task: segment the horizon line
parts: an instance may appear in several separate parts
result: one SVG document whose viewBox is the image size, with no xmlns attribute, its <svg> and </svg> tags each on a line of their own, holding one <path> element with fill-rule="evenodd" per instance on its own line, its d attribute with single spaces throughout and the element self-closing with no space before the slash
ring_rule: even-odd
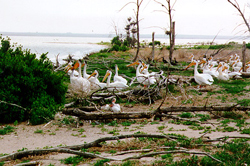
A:
<svg viewBox="0 0 250 166">
<path fill-rule="evenodd" d="M 81 33 L 63 32 L 1 32 L 0 30 L 0 35 L 9 36 L 7 35 L 18 36 L 45 36 L 64 37 L 99 37 L 112 38 L 118 35 L 114 34 L 115 33 Z M 211 39 L 215 38 L 219 39 L 238 38 L 242 38 L 242 37 L 246 38 L 246 36 L 224 35 L 200 35 L 182 34 L 176 34 L 176 38 L 190 38 L 197 39 L 206 38 Z M 164 34 L 155 34 L 155 37 L 162 38 L 168 38 L 168 35 Z M 145 38 L 151 38 L 152 36 L 152 34 L 140 34 L 140 37 Z M 124 36 L 127 34 L 120 34 Z M 247 38 L 249 38 L 248 36 Z"/>
</svg>

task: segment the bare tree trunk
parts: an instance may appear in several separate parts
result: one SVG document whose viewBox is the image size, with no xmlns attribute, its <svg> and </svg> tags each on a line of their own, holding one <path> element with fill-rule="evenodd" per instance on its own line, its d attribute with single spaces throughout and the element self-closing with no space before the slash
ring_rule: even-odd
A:
<svg viewBox="0 0 250 166">
<path fill-rule="evenodd" d="M 139 12 L 140 6 L 143 1 L 144 0 L 141 0 L 139 3 L 139 0 L 137 0 L 137 6 L 136 17 L 137 31 L 137 50 L 136 55 L 133 61 L 136 61 L 138 57 L 140 48 L 140 44 L 139 33 Z"/>
<path fill-rule="evenodd" d="M 247 42 L 243 41 L 242 51 L 243 63 L 243 72 L 246 72 L 246 43 Z"/>
<path fill-rule="evenodd" d="M 171 27 L 169 37 L 170 35 L 170 50 L 169 59 L 171 64 L 172 64 L 173 56 L 174 49 L 175 45 L 175 22 L 171 22 Z"/>
<path fill-rule="evenodd" d="M 152 56 L 151 60 L 154 61 L 154 57 L 155 49 L 155 45 L 154 38 L 155 32 L 153 32 L 152 35 Z"/>
</svg>

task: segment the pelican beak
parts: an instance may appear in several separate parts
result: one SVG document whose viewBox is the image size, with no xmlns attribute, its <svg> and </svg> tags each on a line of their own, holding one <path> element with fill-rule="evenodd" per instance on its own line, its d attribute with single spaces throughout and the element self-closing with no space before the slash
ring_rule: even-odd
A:
<svg viewBox="0 0 250 166">
<path fill-rule="evenodd" d="M 218 70 L 222 65 L 220 62 L 216 70 L 217 72 Z"/>
<path fill-rule="evenodd" d="M 82 67 L 86 64 L 84 63 L 80 66 Z"/>
<path fill-rule="evenodd" d="M 205 65 L 206 61 L 202 59 L 200 63 L 199 64 L 199 65 L 204 63 Z"/>
<path fill-rule="evenodd" d="M 250 61 L 246 63 L 246 65 L 250 64 Z"/>
<path fill-rule="evenodd" d="M 190 67 L 196 64 L 194 63 L 196 62 L 192 62 L 183 70 L 186 70 Z"/>
<path fill-rule="evenodd" d="M 72 67 L 68 67 L 68 68 L 66 72 L 67 74 L 70 69 L 73 70 L 75 69 Z"/>
<path fill-rule="evenodd" d="M 73 69 L 77 69 L 79 67 L 79 63 L 77 61 L 73 67 Z"/>
<path fill-rule="evenodd" d="M 66 67 L 65 65 L 64 71 L 68 71 L 69 69 L 70 67 L 71 69 L 71 65 L 69 63 Z"/>
<path fill-rule="evenodd" d="M 193 57 L 193 53 L 189 58 L 190 59 Z"/>
<path fill-rule="evenodd" d="M 97 74 L 98 73 L 94 72 L 88 77 L 88 79 L 93 76 Z"/>
<path fill-rule="evenodd" d="M 111 73 L 107 72 L 102 81 L 103 83 L 105 81 L 110 74 Z"/>
<path fill-rule="evenodd" d="M 225 65 L 222 70 L 223 71 L 227 69 L 227 67 Z"/>
<path fill-rule="evenodd" d="M 146 70 L 147 66 L 144 66 L 140 71 L 140 74 L 145 68 Z"/>
<path fill-rule="evenodd" d="M 136 65 L 139 65 L 139 62 L 134 62 L 128 65 L 126 66 L 128 67 Z"/>
</svg>

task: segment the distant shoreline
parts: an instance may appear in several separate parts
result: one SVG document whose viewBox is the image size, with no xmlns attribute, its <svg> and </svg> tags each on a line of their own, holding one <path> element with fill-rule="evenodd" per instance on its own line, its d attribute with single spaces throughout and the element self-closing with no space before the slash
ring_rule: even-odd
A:
<svg viewBox="0 0 250 166">
<path fill-rule="evenodd" d="M 112 38 L 116 36 L 115 34 L 93 34 L 95 33 L 90 34 L 78 33 L 49 33 L 31 32 L 0 32 L 3 36 L 42 36 L 61 37 L 85 37 L 108 38 Z M 215 39 L 213 38 L 220 39 L 244 39 L 247 37 L 241 36 L 225 36 L 201 35 L 190 35 L 180 34 L 176 34 L 176 38 L 179 39 Z M 155 34 L 155 37 L 158 38 L 168 38 L 168 36 L 164 34 Z M 140 34 L 140 37 L 143 38 L 150 38 L 153 36 L 150 34 Z M 125 36 L 124 34 L 123 36 Z"/>
</svg>

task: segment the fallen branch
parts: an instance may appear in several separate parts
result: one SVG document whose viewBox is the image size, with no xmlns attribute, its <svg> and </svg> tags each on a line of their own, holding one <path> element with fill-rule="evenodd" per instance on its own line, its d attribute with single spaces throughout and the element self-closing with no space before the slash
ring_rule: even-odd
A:
<svg viewBox="0 0 250 166">
<path fill-rule="evenodd" d="M 141 149 L 139 150 L 133 150 L 125 151 L 118 153 L 114 154 L 117 155 L 121 155 L 133 153 L 138 153 L 143 152 L 143 153 L 152 151 L 155 149 Z M 173 149 L 173 147 L 157 147 L 157 149 Z M 188 150 L 185 148 L 179 147 L 175 147 L 176 149 L 181 150 L 179 149 L 184 150 Z"/>
<path fill-rule="evenodd" d="M 164 116 L 164 114 L 171 112 L 191 112 L 202 111 L 206 111 L 210 112 L 215 111 L 221 112 L 226 111 L 231 111 L 235 110 L 242 111 L 246 111 L 250 109 L 250 107 L 236 106 L 214 106 L 208 107 L 198 106 L 196 107 L 193 106 L 189 107 L 171 107 L 159 108 L 153 111 L 133 112 L 121 112 L 117 113 L 109 112 L 90 112 L 92 113 L 86 112 L 92 110 L 90 111 L 98 110 L 94 107 L 82 108 L 85 110 L 82 110 L 78 108 L 67 108 L 62 111 L 63 114 L 75 116 L 79 117 L 80 120 L 95 120 L 114 119 L 136 119 L 145 118 L 150 119 L 155 116 Z"/>
<path fill-rule="evenodd" d="M 200 106 L 194 106 L 190 107 L 169 107 L 161 108 L 161 110 L 163 113 L 174 112 L 189 112 L 206 111 L 219 111 L 217 112 L 230 111 L 235 110 L 242 111 L 246 111 L 250 109 L 250 108 L 248 105 L 247 107 L 241 106 L 212 106 L 208 107 Z"/>
<path fill-rule="evenodd" d="M 157 155 L 163 154 L 176 153 L 183 153 L 190 154 L 201 155 L 205 155 L 216 161 L 220 163 L 224 163 L 223 162 L 215 158 L 209 154 L 204 152 L 195 152 L 184 150 L 173 150 L 171 151 L 164 151 L 156 152 L 148 153 L 143 155 L 128 157 L 124 159 L 123 160 L 123 161 L 133 159 L 140 159 L 144 157 L 151 157 Z"/>
<path fill-rule="evenodd" d="M 28 157 L 30 155 L 43 155 L 48 154 L 54 152 L 62 153 L 66 153 L 78 155 L 82 156 L 86 158 L 99 158 L 112 160 L 116 160 L 118 159 L 108 158 L 95 154 L 86 152 L 77 151 L 60 147 L 55 148 L 46 149 L 28 150 L 19 152 L 4 156 L 0 157 L 0 162 L 9 160 L 13 160 L 20 159 L 24 157 Z"/>
<path fill-rule="evenodd" d="M 224 141 L 228 139 L 238 139 L 236 138 L 245 139 L 250 139 L 250 135 L 249 137 L 247 136 L 223 136 L 225 137 L 220 137 L 213 139 L 202 140 L 204 141 L 202 142 L 211 142 Z"/>
<path fill-rule="evenodd" d="M 14 165 L 15 166 L 36 166 L 41 163 L 38 162 L 40 161 L 29 161 L 31 162 L 27 162 Z"/>
<path fill-rule="evenodd" d="M 127 113 L 123 112 L 114 113 L 112 112 L 99 112 L 91 113 L 83 111 L 77 108 L 72 108 L 74 109 L 64 109 L 62 112 L 63 114 L 75 116 L 79 117 L 80 120 L 96 120 L 113 119 L 135 119 L 146 118 L 150 118 L 154 115 L 151 114 L 153 113 L 149 111 L 145 112 L 130 112 L 132 113 L 125 112 Z"/>
<path fill-rule="evenodd" d="M 74 154 L 82 156 L 86 158 L 99 158 L 111 160 L 116 161 L 123 161 L 133 159 L 139 159 L 145 157 L 150 157 L 161 154 L 174 153 L 183 153 L 199 155 L 205 155 L 218 162 L 222 163 L 223 162 L 213 157 L 209 154 L 204 152 L 199 152 L 189 151 L 186 149 L 181 147 L 177 147 L 178 149 L 179 150 L 166 151 L 154 152 L 141 155 L 137 156 L 128 157 L 123 159 L 118 159 L 106 157 L 92 153 L 77 151 L 84 148 L 85 149 L 92 147 L 96 147 L 100 146 L 100 143 L 105 141 L 109 141 L 122 139 L 129 138 L 138 138 L 142 137 L 155 138 L 163 138 L 171 140 L 175 139 L 176 140 L 181 138 L 175 136 L 167 135 L 162 135 L 140 134 L 127 134 L 129 135 L 124 135 L 108 137 L 100 138 L 93 141 L 89 143 L 87 143 L 80 145 L 76 145 L 59 147 L 47 149 L 43 149 L 29 150 L 18 152 L 4 156 L 0 157 L 0 162 L 4 161 L 20 159 L 24 157 L 27 157 L 31 155 L 43 155 L 48 154 L 53 152 Z M 212 140 L 203 140 L 203 142 L 221 141 L 225 141 L 226 139 L 233 138 L 243 138 L 250 139 L 250 137 L 242 136 L 224 136 L 226 137 L 222 137 L 216 138 Z M 132 151 L 123 152 L 116 155 L 119 155 L 130 153 L 133 153 L 142 152 L 142 150 Z M 151 151 L 154 149 L 145 149 L 147 150 L 143 150 L 143 152 Z M 171 147 L 158 147 L 161 149 L 169 148 Z M 185 139 L 186 138 L 182 138 L 180 139 Z"/>
</svg>

